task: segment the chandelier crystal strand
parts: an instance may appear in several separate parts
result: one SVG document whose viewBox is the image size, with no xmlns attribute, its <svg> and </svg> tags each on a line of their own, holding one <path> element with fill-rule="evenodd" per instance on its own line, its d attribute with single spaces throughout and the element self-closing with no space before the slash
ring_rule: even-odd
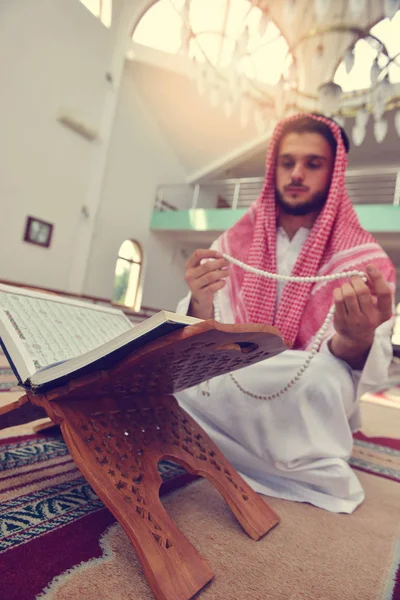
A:
<svg viewBox="0 0 400 600">
<path fill-rule="evenodd" d="M 314 357 L 318 352 L 320 345 L 329 325 L 333 318 L 336 306 L 332 305 L 322 325 L 317 334 L 310 351 L 302 366 L 292 379 L 281 389 L 273 394 L 265 395 L 256 394 L 244 388 L 233 374 L 229 372 L 229 376 L 241 392 L 257 400 L 270 400 L 275 399 L 283 395 L 296 384 L 307 369 Z M 307 283 L 315 283 L 325 281 L 333 281 L 349 277 L 360 276 L 365 283 L 367 279 L 365 272 L 355 270 L 323 276 L 308 277 L 288 276 L 271 273 L 256 268 L 246 264 L 225 253 L 222 256 L 231 263 L 241 268 L 246 271 L 262 277 L 286 282 Z M 218 297 L 218 293 L 214 300 L 214 314 L 217 321 L 222 321 Z M 206 391 L 202 392 L 206 395 L 210 395 L 209 390 L 207 385 Z"/>
<path fill-rule="evenodd" d="M 193 86 L 213 104 L 223 109 L 228 94 L 234 105 L 239 105 L 244 97 L 251 108 L 243 110 L 251 115 L 259 108 L 270 117 L 279 119 L 300 112 L 318 112 L 334 118 L 341 116 L 351 120 L 361 110 L 373 115 L 377 124 L 374 130 L 376 140 L 381 143 L 386 139 L 391 123 L 383 120 L 383 115 L 400 109 L 399 76 L 400 58 L 399 47 L 400 0 L 347 0 L 339 12 L 334 0 L 311 0 L 307 3 L 296 0 L 275 1 L 269 0 L 202 0 L 160 0 L 151 8 L 153 28 L 149 27 L 148 15 L 136 25 L 132 38 L 134 43 L 143 44 L 169 53 L 173 45 L 178 45 L 182 68 L 187 63 Z M 171 26 L 161 42 L 157 25 L 166 5 L 170 5 L 169 16 L 180 19 L 179 32 Z M 359 147 L 366 138 L 366 124 L 357 123 L 352 132 L 354 143 Z M 206 22 L 197 9 L 200 4 L 210 7 Z M 237 112 L 230 104 L 225 111 L 227 116 L 239 121 Z M 263 118 L 257 117 L 256 124 L 259 132 L 264 130 Z M 248 118 L 245 113 L 240 120 L 247 126 Z M 135 52 L 133 47 L 127 54 L 134 60 Z M 399 133 L 397 121 L 394 130 Z M 266 64 L 273 68 L 265 69 Z"/>
</svg>

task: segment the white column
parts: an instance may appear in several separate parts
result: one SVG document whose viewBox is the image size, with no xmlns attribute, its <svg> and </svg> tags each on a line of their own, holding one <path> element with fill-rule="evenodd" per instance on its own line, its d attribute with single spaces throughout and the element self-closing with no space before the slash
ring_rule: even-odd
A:
<svg viewBox="0 0 400 600">
<path fill-rule="evenodd" d="M 113 10 L 113 19 L 112 28 L 116 28 L 114 48 L 109 65 L 104 65 L 104 84 L 106 88 L 104 96 L 98 140 L 93 147 L 93 158 L 88 180 L 88 186 L 85 200 L 82 207 L 83 211 L 80 222 L 76 237 L 74 262 L 70 272 L 68 285 L 69 291 L 83 294 L 92 243 L 95 233 L 97 217 L 101 202 L 103 186 L 111 138 L 124 68 L 126 53 L 131 43 L 129 35 L 132 27 L 132 18 L 137 18 L 132 13 L 142 14 L 148 2 L 142 1 L 133 10 L 130 2 L 124 0 L 123 5 L 117 1 Z M 110 73 L 112 77 L 112 82 L 106 81 L 106 73 Z"/>
</svg>

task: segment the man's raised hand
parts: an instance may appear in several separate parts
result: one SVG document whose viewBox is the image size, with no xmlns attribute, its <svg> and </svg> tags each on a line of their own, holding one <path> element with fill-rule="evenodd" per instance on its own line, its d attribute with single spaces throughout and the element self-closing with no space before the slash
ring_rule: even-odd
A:
<svg viewBox="0 0 400 600">
<path fill-rule="evenodd" d="M 350 283 L 346 283 L 341 287 L 334 290 L 335 315 L 334 322 L 336 333 L 332 339 L 330 345 L 331 350 L 336 356 L 345 360 L 354 368 L 362 368 L 374 338 L 374 334 L 377 327 L 392 317 L 392 310 L 393 298 L 391 288 L 377 268 L 371 265 L 367 267 L 368 282 L 364 283 L 360 277 L 353 277 Z"/>
<path fill-rule="evenodd" d="M 185 280 L 191 292 L 192 296 L 188 314 L 195 317 L 203 319 L 209 319 L 213 318 L 213 299 L 216 292 L 224 287 L 226 283 L 226 279 L 229 275 L 229 263 L 219 252 L 212 250 L 198 249 L 190 257 L 186 265 Z"/>
</svg>

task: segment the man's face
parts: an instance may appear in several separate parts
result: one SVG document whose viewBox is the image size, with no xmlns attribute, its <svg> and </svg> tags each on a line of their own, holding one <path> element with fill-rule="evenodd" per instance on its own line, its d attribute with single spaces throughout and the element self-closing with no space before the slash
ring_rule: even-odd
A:
<svg viewBox="0 0 400 600">
<path fill-rule="evenodd" d="M 329 190 L 334 163 L 334 156 L 331 146 L 325 138 L 318 133 L 307 132 L 301 133 L 290 132 L 284 136 L 279 145 L 276 170 L 276 200 L 279 206 L 285 213 L 295 215 L 304 215 L 321 210 L 326 200 Z"/>
</svg>

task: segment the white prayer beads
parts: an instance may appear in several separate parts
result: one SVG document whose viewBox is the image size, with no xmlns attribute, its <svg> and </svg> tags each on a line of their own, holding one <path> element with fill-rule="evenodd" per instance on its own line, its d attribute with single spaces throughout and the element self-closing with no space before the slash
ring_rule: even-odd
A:
<svg viewBox="0 0 400 600">
<path fill-rule="evenodd" d="M 334 315 L 336 306 L 332 305 L 320 329 L 317 334 L 311 349 L 303 365 L 292 379 L 279 391 L 269 395 L 263 395 L 255 394 L 243 388 L 232 373 L 228 373 L 232 380 L 241 392 L 257 400 L 271 400 L 281 396 L 294 386 L 307 369 L 319 349 L 321 342 Z M 270 273 L 250 266 L 234 258 L 227 254 L 222 254 L 225 259 L 246 271 L 250 272 L 262 277 L 288 282 L 305 283 L 315 283 L 325 281 L 332 281 L 344 278 L 359 276 L 365 281 L 367 281 L 366 273 L 355 270 L 323 276 L 307 277 L 289 276 Z M 216 295 L 214 303 L 215 319 L 221 322 L 221 317 L 218 300 Z"/>
</svg>

